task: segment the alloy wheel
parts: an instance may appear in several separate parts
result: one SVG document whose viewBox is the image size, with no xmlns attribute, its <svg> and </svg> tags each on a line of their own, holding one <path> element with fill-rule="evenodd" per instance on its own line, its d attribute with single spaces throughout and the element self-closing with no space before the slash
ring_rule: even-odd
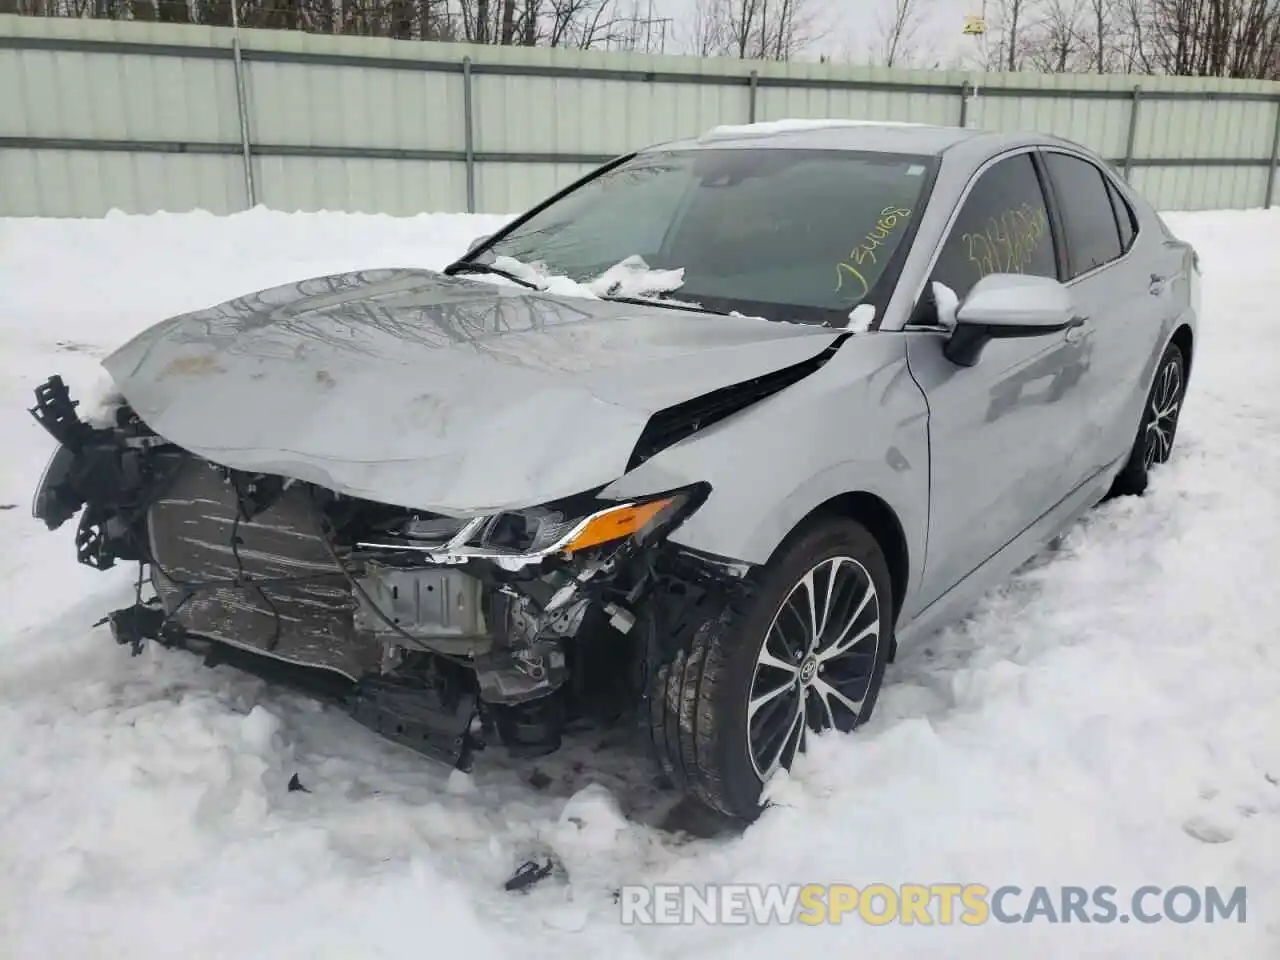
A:
<svg viewBox="0 0 1280 960">
<path fill-rule="evenodd" d="M 1144 465 L 1149 469 L 1155 464 L 1167 461 L 1171 452 L 1181 401 L 1183 378 L 1181 366 L 1175 358 L 1168 361 L 1158 375 L 1151 396 L 1149 413 L 1150 417 L 1146 427 L 1144 443 Z"/>
<path fill-rule="evenodd" d="M 756 774 L 765 782 L 781 767 L 789 767 L 797 753 L 804 750 L 807 731 L 819 732 L 832 728 L 847 732 L 856 725 L 871 687 L 880 639 L 880 603 L 875 584 L 865 566 L 854 558 L 839 555 L 814 565 L 792 588 L 774 616 L 759 653 L 751 684 L 747 712 L 747 747 Z"/>
</svg>

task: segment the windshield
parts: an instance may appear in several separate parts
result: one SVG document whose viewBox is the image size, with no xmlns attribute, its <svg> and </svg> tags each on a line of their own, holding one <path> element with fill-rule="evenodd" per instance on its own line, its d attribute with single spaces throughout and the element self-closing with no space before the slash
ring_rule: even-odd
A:
<svg viewBox="0 0 1280 960">
<path fill-rule="evenodd" d="M 481 263 L 509 263 L 508 258 L 536 268 L 541 273 L 587 284 L 626 259 L 638 257 L 661 281 L 652 292 L 723 312 L 737 312 L 781 320 L 843 325 L 855 305 L 877 301 L 877 287 L 920 212 L 934 158 L 859 152 L 765 148 L 653 152 L 635 156 L 547 206 L 475 258 Z M 669 279 L 671 270 L 683 270 L 682 281 L 674 289 Z"/>
</svg>

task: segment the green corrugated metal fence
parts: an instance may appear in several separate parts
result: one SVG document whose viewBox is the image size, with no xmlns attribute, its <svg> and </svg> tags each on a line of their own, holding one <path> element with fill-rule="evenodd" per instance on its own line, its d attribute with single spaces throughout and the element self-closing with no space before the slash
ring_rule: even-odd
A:
<svg viewBox="0 0 1280 960">
<path fill-rule="evenodd" d="M 243 115 L 238 97 L 231 29 L 209 27 L 0 16 L 0 215 L 97 216 L 113 208 L 131 212 L 245 209 L 251 192 L 259 203 L 280 210 L 334 209 L 405 214 L 427 211 L 513 212 L 525 207 L 610 157 L 651 142 L 699 133 L 718 124 L 793 117 L 886 119 L 1051 132 L 1084 143 L 1106 156 L 1162 209 L 1244 208 L 1270 205 L 1280 128 L 1280 83 L 1161 77 L 963 73 L 427 43 L 269 31 L 241 31 Z"/>
</svg>

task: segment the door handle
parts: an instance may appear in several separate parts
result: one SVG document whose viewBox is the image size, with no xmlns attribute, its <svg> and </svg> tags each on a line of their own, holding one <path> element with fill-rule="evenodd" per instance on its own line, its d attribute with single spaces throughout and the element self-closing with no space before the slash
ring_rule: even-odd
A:
<svg viewBox="0 0 1280 960">
<path fill-rule="evenodd" d="M 1167 278 L 1157 274 L 1151 273 L 1149 283 L 1149 293 L 1154 296 L 1158 296 L 1163 292 Z"/>
<path fill-rule="evenodd" d="M 1085 333 L 1088 317 L 1081 315 L 1077 315 L 1072 317 L 1065 331 L 1064 338 L 1066 341 L 1074 343 L 1082 339 Z"/>
</svg>

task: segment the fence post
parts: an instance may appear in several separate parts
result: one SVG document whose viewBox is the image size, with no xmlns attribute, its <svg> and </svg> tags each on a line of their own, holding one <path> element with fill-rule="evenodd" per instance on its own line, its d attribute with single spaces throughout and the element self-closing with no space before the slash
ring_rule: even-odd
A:
<svg viewBox="0 0 1280 960">
<path fill-rule="evenodd" d="M 1127 182 L 1131 182 L 1130 172 L 1132 163 L 1141 95 L 1141 86 L 1136 84 L 1133 88 L 1124 162 L 1124 178 Z"/>
<path fill-rule="evenodd" d="M 1276 116 L 1273 126 L 1273 132 L 1271 144 L 1270 159 L 1267 172 L 1265 206 L 1268 210 L 1272 206 L 1273 198 L 1273 190 L 1276 168 L 1280 146 L 1280 98 L 1276 102 Z"/>
<path fill-rule="evenodd" d="M 962 84 L 960 88 L 961 98 L 960 109 L 959 126 L 962 128 L 967 128 L 969 98 L 971 89 L 970 83 L 966 80 Z"/>
<path fill-rule="evenodd" d="M 233 69 L 241 143 L 243 169 L 248 209 L 252 209 L 256 204 L 256 194 L 252 164 L 247 99 L 244 86 L 243 67 L 239 34 L 238 0 L 231 0 L 230 6 L 232 21 L 232 51 Z"/>
<path fill-rule="evenodd" d="M 467 213 L 475 213 L 475 170 L 472 91 L 472 62 L 470 56 L 465 56 L 462 62 L 463 70 L 465 161 L 466 195 Z"/>
<path fill-rule="evenodd" d="M 749 80 L 749 123 L 755 123 L 757 114 L 758 77 L 758 71 L 754 69 L 750 71 Z"/>
</svg>

